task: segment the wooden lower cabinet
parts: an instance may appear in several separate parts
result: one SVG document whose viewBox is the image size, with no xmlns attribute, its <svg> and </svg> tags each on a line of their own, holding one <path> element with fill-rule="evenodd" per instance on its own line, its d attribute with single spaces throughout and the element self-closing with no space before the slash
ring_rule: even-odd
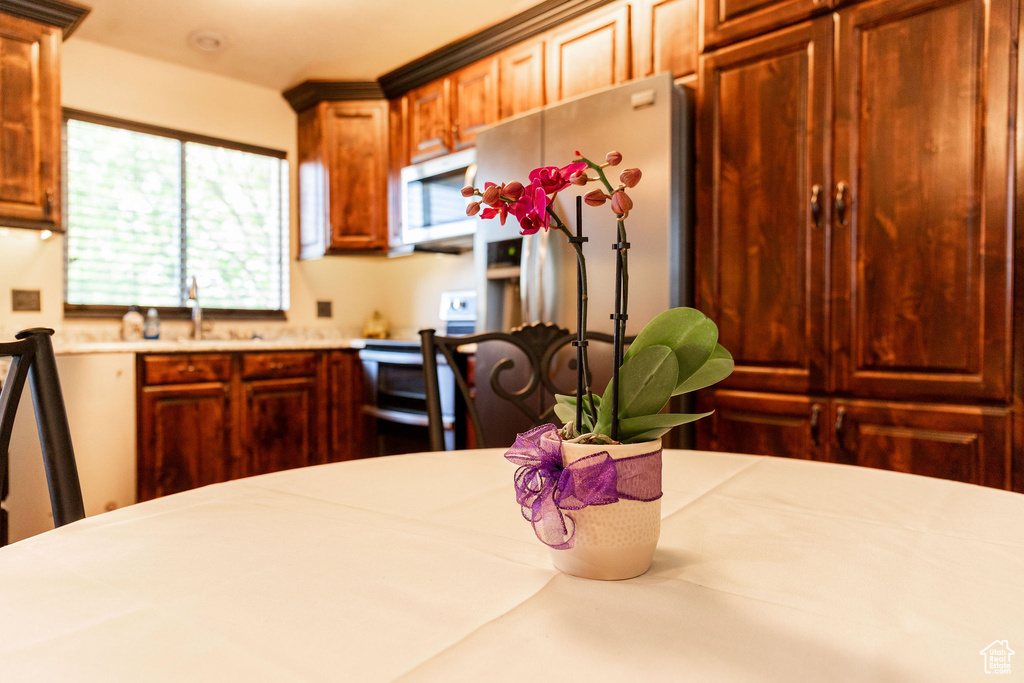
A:
<svg viewBox="0 0 1024 683">
<path fill-rule="evenodd" d="M 363 376 L 361 362 L 355 352 L 333 351 L 327 355 L 327 380 L 330 403 L 328 424 L 329 442 L 327 457 L 329 462 L 350 460 L 369 456 L 367 417 L 361 412 L 361 398 L 363 394 Z"/>
<path fill-rule="evenodd" d="M 1010 467 L 1012 413 L 1009 408 L 809 397 L 805 396 L 721 390 L 701 393 L 697 401 L 697 411 L 715 410 L 714 414 L 696 423 L 696 448 L 700 449 L 820 460 L 885 469 L 1007 489 L 1014 488 Z"/>
<path fill-rule="evenodd" d="M 991 408 L 974 406 L 914 404 L 877 401 L 835 400 L 831 407 L 836 440 L 831 454 L 834 461 L 942 478 L 1000 488 L 1010 489 L 1011 411 L 1007 408 Z"/>
<path fill-rule="evenodd" d="M 716 411 L 711 415 L 698 421 L 696 427 L 698 449 L 821 460 L 825 459 L 826 450 L 821 438 L 827 402 L 809 397 L 733 391 L 719 391 L 699 395 L 697 402 L 697 412 Z"/>
<path fill-rule="evenodd" d="M 139 418 L 138 499 L 142 501 L 234 478 L 237 474 L 237 462 L 233 455 L 231 423 L 231 393 L 229 385 L 223 382 L 204 382 L 196 384 L 180 384 L 144 387 L 140 393 Z"/>
<path fill-rule="evenodd" d="M 322 454 L 323 442 L 318 416 L 320 412 L 320 388 L 316 377 L 258 380 L 244 383 L 245 401 L 241 422 L 241 442 L 248 471 L 252 473 L 265 473 L 322 463 L 324 459 Z"/>
<path fill-rule="evenodd" d="M 138 481 L 136 490 L 141 501 L 235 478 L 365 456 L 359 408 L 362 392 L 357 353 L 351 349 L 325 352 L 312 351 L 188 354 L 141 354 L 137 361 Z"/>
</svg>

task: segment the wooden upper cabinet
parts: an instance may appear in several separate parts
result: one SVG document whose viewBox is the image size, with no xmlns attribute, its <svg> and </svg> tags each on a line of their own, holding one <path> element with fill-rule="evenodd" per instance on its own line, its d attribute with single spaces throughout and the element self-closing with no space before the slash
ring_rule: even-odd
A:
<svg viewBox="0 0 1024 683">
<path fill-rule="evenodd" d="M 704 4 L 703 50 L 767 32 L 809 17 L 816 13 L 828 12 L 832 3 L 827 0 L 702 0 Z"/>
<path fill-rule="evenodd" d="M 826 222 L 828 181 L 822 132 L 830 127 L 827 91 L 830 87 L 831 23 L 823 19 L 809 22 L 703 56 L 698 108 L 698 229 L 696 233 L 696 304 L 719 326 L 721 343 L 734 355 L 736 371 L 720 386 L 796 393 L 827 390 Z"/>
<path fill-rule="evenodd" d="M 616 3 L 609 11 L 596 11 L 553 32 L 546 37 L 547 51 L 546 65 L 547 71 L 547 101 L 550 103 L 629 80 L 631 74 L 630 21 L 630 5 Z"/>
<path fill-rule="evenodd" d="M 497 121 L 499 117 L 499 64 L 496 58 L 482 60 L 462 69 L 449 76 L 450 81 L 452 149 L 457 151 L 474 145 L 476 131 Z"/>
<path fill-rule="evenodd" d="M 1007 123 L 1010 119 L 1010 0 L 884 0 L 851 6 L 838 13 L 837 74 L 833 246 L 835 389 L 855 395 L 895 398 L 1009 399 L 1011 392 L 1011 236 L 1014 228 L 1007 193 L 1011 167 Z"/>
<path fill-rule="evenodd" d="M 835 443 L 832 453 L 834 461 L 948 479 L 998 488 L 1010 488 L 1010 468 L 1009 463 L 1011 424 L 1011 411 L 1004 408 L 836 400 L 828 422 L 834 426 Z"/>
<path fill-rule="evenodd" d="M 818 460 L 826 460 L 831 433 L 828 421 L 828 402 L 806 396 L 713 390 L 698 393 L 697 412 L 716 411 L 696 423 L 696 449 Z"/>
<path fill-rule="evenodd" d="M 389 247 L 401 247 L 401 169 L 408 164 L 409 153 L 408 148 L 408 95 L 389 101 L 389 146 L 388 183 L 388 237 Z"/>
<path fill-rule="evenodd" d="M 300 114 L 298 121 L 299 137 L 298 141 L 300 210 L 300 259 L 350 251 L 385 250 L 388 244 L 388 164 L 390 151 L 388 141 L 388 101 L 364 101 L 322 102 Z"/>
<path fill-rule="evenodd" d="M 450 81 L 446 77 L 429 83 L 408 93 L 408 138 L 410 163 L 415 163 L 453 151 L 450 123 Z"/>
<path fill-rule="evenodd" d="M 499 118 L 507 118 L 541 106 L 545 103 L 544 76 L 544 44 L 541 40 L 520 44 L 508 49 L 498 55 L 499 73 Z"/>
<path fill-rule="evenodd" d="M 62 230 L 61 211 L 61 125 L 59 75 L 59 53 L 62 30 L 0 13 L 0 79 L 3 95 L 0 99 L 0 223 L 9 226 Z"/>
<path fill-rule="evenodd" d="M 698 66 L 698 47 L 699 21 L 697 0 L 640 0 L 634 3 L 635 12 L 634 27 L 636 61 L 633 76 L 641 77 L 669 70 L 677 79 L 696 73 Z"/>
</svg>

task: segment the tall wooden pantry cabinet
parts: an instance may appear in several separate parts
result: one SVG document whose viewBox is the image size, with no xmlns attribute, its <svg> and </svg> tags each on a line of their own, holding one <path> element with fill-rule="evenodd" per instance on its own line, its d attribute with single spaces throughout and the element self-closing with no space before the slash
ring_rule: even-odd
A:
<svg viewBox="0 0 1024 683">
<path fill-rule="evenodd" d="M 811 14 L 805 21 L 760 33 L 749 13 L 733 24 L 723 10 L 705 40 L 735 43 L 707 48 L 702 56 L 698 114 L 698 228 L 696 232 L 697 305 L 719 323 L 722 343 L 736 356 L 734 376 L 699 397 L 700 410 L 716 409 L 714 416 L 698 424 L 698 447 L 818 459 L 925 474 L 1010 489 L 1013 385 L 1012 275 L 1014 230 L 1011 193 L 1015 78 L 1016 9 L 1010 0 L 871 0 L 821 11 L 792 0 L 771 5 Z M 768 28 L 781 21 L 766 8 L 761 19 Z"/>
</svg>

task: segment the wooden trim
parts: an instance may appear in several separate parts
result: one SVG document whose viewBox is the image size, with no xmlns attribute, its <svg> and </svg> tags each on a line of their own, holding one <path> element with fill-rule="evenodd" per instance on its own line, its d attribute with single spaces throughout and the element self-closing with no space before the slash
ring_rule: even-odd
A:
<svg viewBox="0 0 1024 683">
<path fill-rule="evenodd" d="M 61 29 L 65 40 L 69 37 L 91 11 L 89 7 L 65 0 L 0 0 L 0 12 L 35 22 L 57 27 Z"/>
<path fill-rule="evenodd" d="M 221 309 L 203 307 L 204 318 L 212 321 L 243 320 L 287 320 L 286 311 L 280 310 Z M 129 306 L 107 305 L 92 305 L 72 304 L 64 303 L 64 318 L 93 319 L 119 319 L 129 310 Z M 156 309 L 161 320 L 191 320 L 191 309 L 187 307 L 167 307 L 157 306 Z M 151 308 L 144 306 L 139 306 L 140 310 Z"/>
<path fill-rule="evenodd" d="M 377 81 L 345 81 L 307 80 L 283 92 L 283 96 L 297 114 L 323 101 L 377 100 L 385 98 L 384 92 Z"/>
<path fill-rule="evenodd" d="M 547 0 L 538 5 L 475 34 L 449 44 L 379 77 L 378 81 L 386 97 L 392 99 L 423 85 L 530 38 L 538 35 L 616 0 Z"/>
<path fill-rule="evenodd" d="M 221 147 L 228 149 L 267 156 L 283 160 L 287 158 L 287 152 L 283 151 L 194 133 L 87 112 L 70 108 L 63 108 L 63 120 L 73 119 L 95 124 L 115 127 L 137 132 L 176 139 L 182 141 Z"/>
</svg>

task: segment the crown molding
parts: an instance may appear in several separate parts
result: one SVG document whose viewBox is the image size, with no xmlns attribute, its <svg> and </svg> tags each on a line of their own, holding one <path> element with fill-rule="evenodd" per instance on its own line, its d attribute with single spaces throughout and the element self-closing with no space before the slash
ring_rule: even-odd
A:
<svg viewBox="0 0 1024 683">
<path fill-rule="evenodd" d="M 92 8 L 65 0 L 0 0 L 0 12 L 10 15 L 39 23 L 57 27 L 62 29 L 64 40 L 68 38 L 89 13 Z"/>
<path fill-rule="evenodd" d="M 333 101 L 350 99 L 392 99 L 471 64 L 554 28 L 616 0 L 548 0 L 473 35 L 447 45 L 379 77 L 376 82 L 306 81 L 282 93 L 297 113 L 322 101 Z"/>
<path fill-rule="evenodd" d="M 296 113 L 301 112 L 323 101 L 365 100 L 380 99 L 385 97 L 384 93 L 377 81 L 346 81 L 308 80 L 281 93 Z"/>
<path fill-rule="evenodd" d="M 394 98 L 452 72 L 558 26 L 616 0 L 548 0 L 538 5 L 473 35 L 445 46 L 379 77 L 378 81 L 387 97 Z"/>
</svg>

